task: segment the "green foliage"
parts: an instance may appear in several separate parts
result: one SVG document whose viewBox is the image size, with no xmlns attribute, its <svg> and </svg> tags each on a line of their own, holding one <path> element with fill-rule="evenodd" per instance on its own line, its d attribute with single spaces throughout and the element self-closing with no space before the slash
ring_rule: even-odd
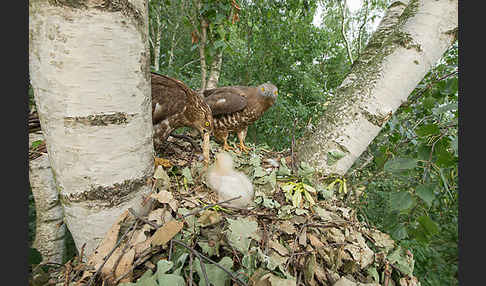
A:
<svg viewBox="0 0 486 286">
<path fill-rule="evenodd" d="M 414 273 L 421 281 L 423 285 L 457 285 L 457 242 L 458 190 L 458 127 L 457 54 L 458 44 L 456 43 L 445 54 L 443 58 L 426 76 L 409 97 L 408 101 L 400 108 L 369 147 L 365 156 L 374 156 L 373 163 L 362 170 L 353 179 L 353 184 L 364 185 L 366 190 L 359 207 L 363 218 L 398 240 L 403 248 L 409 248 L 415 256 L 416 261 Z M 359 166 L 362 160 L 358 160 L 354 166 Z M 432 264 L 435 271 L 431 270 Z"/>
</svg>

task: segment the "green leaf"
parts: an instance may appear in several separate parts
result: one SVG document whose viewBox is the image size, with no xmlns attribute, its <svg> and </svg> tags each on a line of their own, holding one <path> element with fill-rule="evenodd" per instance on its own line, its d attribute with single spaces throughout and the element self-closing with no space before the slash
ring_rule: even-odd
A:
<svg viewBox="0 0 486 286">
<path fill-rule="evenodd" d="M 244 254 L 247 254 L 250 244 L 250 236 L 257 230 L 258 226 L 255 221 L 251 221 L 245 218 L 235 219 L 226 218 L 229 224 L 226 234 L 230 244 L 237 250 Z"/>
<path fill-rule="evenodd" d="M 304 177 L 311 174 L 315 172 L 315 169 L 312 167 L 306 162 L 302 161 L 300 164 L 299 172 L 298 170 L 299 175 Z"/>
<path fill-rule="evenodd" d="M 429 184 L 423 184 L 418 186 L 417 186 L 415 191 L 416 191 L 417 196 L 420 198 L 430 207 L 432 203 L 435 198 L 434 189 L 433 191 L 433 186 Z"/>
<path fill-rule="evenodd" d="M 182 171 L 183 176 L 188 180 L 186 181 L 190 184 L 193 184 L 193 179 L 191 174 L 191 170 L 187 167 L 185 167 Z"/>
<path fill-rule="evenodd" d="M 367 270 L 368 276 L 372 278 L 374 282 L 378 283 L 379 281 L 379 275 L 377 269 L 376 271 L 376 267 L 370 266 Z"/>
<path fill-rule="evenodd" d="M 225 286 L 227 281 L 232 278 L 224 271 L 213 264 L 208 264 L 204 263 L 209 283 L 215 286 Z M 206 282 L 202 271 L 200 262 L 199 258 L 195 258 L 193 262 L 193 266 L 196 270 L 200 279 L 199 280 L 199 286 L 205 286 Z M 221 266 L 230 271 L 233 266 L 233 260 L 229 257 L 225 256 L 217 263 Z M 171 284 L 163 284 L 166 285 L 173 285 Z"/>
<path fill-rule="evenodd" d="M 159 275 L 164 274 L 172 268 L 173 264 L 173 262 L 166 260 L 159 260 L 157 264 L 157 270 L 156 274 Z"/>
<path fill-rule="evenodd" d="M 454 102 L 432 109 L 432 112 L 435 114 L 441 114 L 448 111 L 453 110 L 457 110 L 458 108 L 458 102 Z"/>
<path fill-rule="evenodd" d="M 314 194 L 317 192 L 316 189 L 309 185 L 305 184 L 303 184 L 304 189 L 311 193 L 315 193 Z"/>
<path fill-rule="evenodd" d="M 402 223 L 400 223 L 393 229 L 391 233 L 392 237 L 396 240 L 402 240 L 406 238 L 407 236 L 407 231 L 405 225 Z"/>
<path fill-rule="evenodd" d="M 290 170 L 287 166 L 286 163 L 285 158 L 282 157 L 281 160 L 279 168 L 277 174 L 280 175 L 286 176 L 291 175 L 291 171 Z"/>
<path fill-rule="evenodd" d="M 302 202 L 302 196 L 301 192 L 297 191 L 296 190 L 292 197 L 292 203 L 294 207 L 299 207 L 301 202 Z"/>
<path fill-rule="evenodd" d="M 388 261 L 396 267 L 401 272 L 406 275 L 412 275 L 414 266 L 413 260 L 411 261 L 406 254 L 402 251 L 401 247 L 397 247 L 394 251 L 387 256 Z"/>
<path fill-rule="evenodd" d="M 184 286 L 186 285 L 185 280 L 182 276 L 177 275 L 173 274 L 164 274 L 157 277 L 158 285 L 165 285 Z"/>
<path fill-rule="evenodd" d="M 330 167 L 331 166 L 337 162 L 337 161 L 345 156 L 345 154 L 339 151 L 335 150 L 331 151 L 330 150 L 327 154 L 327 163 Z"/>
<path fill-rule="evenodd" d="M 390 172 L 395 172 L 407 170 L 415 168 L 417 165 L 417 159 L 407 158 L 402 158 L 398 157 L 400 158 L 395 158 L 390 160 L 386 162 L 384 166 L 384 170 Z"/>
<path fill-rule="evenodd" d="M 293 184 L 290 182 L 291 183 L 287 183 L 281 186 L 281 188 L 283 191 L 288 192 L 295 188 L 295 184 Z"/>
<path fill-rule="evenodd" d="M 411 195 L 408 191 L 399 191 L 401 192 L 391 194 L 391 208 L 394 210 L 403 211 L 401 210 L 406 210 L 411 208 L 415 205 L 415 201 Z"/>
<path fill-rule="evenodd" d="M 422 227 L 424 228 L 429 235 L 433 235 L 438 233 L 439 232 L 439 228 L 437 224 L 428 216 L 426 215 L 420 216 L 417 220 Z"/>
<path fill-rule="evenodd" d="M 455 136 L 450 143 L 451 147 L 454 151 L 455 156 L 458 156 L 458 136 Z"/>
<path fill-rule="evenodd" d="M 276 183 L 276 172 L 277 174 L 276 170 L 273 170 L 270 174 L 267 179 L 267 183 L 268 181 L 272 187 L 272 189 L 275 189 Z"/>
<path fill-rule="evenodd" d="M 304 191 L 304 195 L 306 199 L 310 204 L 311 206 L 315 204 L 315 203 L 312 197 L 309 193 L 310 192 Z"/>
<path fill-rule="evenodd" d="M 170 270 L 173 266 L 173 262 L 165 260 L 159 260 L 157 264 L 157 269 L 156 273 L 158 285 L 170 285 L 185 286 L 185 282 L 184 278 L 178 275 L 172 274 L 166 274 L 166 272 Z"/>
<path fill-rule="evenodd" d="M 42 144 L 43 140 L 37 140 L 33 142 L 32 143 L 32 148 L 35 148 Z"/>
<path fill-rule="evenodd" d="M 136 284 L 138 286 L 158 286 L 156 279 L 156 274 L 155 276 L 149 268 L 137 281 Z"/>
<path fill-rule="evenodd" d="M 255 178 L 259 178 L 265 176 L 266 174 L 265 170 L 261 167 L 259 166 L 255 168 L 254 172 L 254 176 Z"/>
<path fill-rule="evenodd" d="M 429 136 L 431 135 L 435 135 L 440 133 L 440 131 L 439 127 L 435 124 L 426 124 L 416 129 L 415 132 L 418 136 L 423 137 Z"/>
<path fill-rule="evenodd" d="M 199 241 L 198 244 L 201 248 L 204 254 L 205 254 L 210 257 L 215 255 L 218 256 L 219 256 L 219 244 L 214 246 L 210 246 L 208 242 Z"/>
</svg>

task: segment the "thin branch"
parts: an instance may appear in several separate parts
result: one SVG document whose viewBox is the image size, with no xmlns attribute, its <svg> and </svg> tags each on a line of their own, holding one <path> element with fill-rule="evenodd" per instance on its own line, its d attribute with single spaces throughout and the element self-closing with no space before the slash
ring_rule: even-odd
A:
<svg viewBox="0 0 486 286">
<path fill-rule="evenodd" d="M 182 218 L 186 218 L 187 217 L 198 213 L 209 208 L 217 205 L 226 203 L 237 199 L 241 198 L 241 195 L 218 203 L 214 203 L 206 206 L 198 210 L 192 212 L 183 216 L 182 217 Z"/>
<path fill-rule="evenodd" d="M 95 279 L 101 271 L 101 270 L 105 264 L 114 252 L 116 250 L 127 235 L 135 226 L 137 222 L 138 221 L 134 221 L 130 227 L 125 232 L 113 248 L 104 259 L 102 264 L 100 265 L 95 273 L 90 279 L 88 283 L 88 286 L 91 286 L 94 282 Z"/>
<path fill-rule="evenodd" d="M 362 47 L 361 45 L 362 40 L 361 39 L 362 35 L 362 31 L 365 26 L 366 25 L 369 11 L 369 5 L 368 0 L 365 1 L 366 8 L 365 12 L 365 16 L 363 20 L 363 22 L 359 29 L 358 36 L 358 56 L 360 55 Z"/>
<path fill-rule="evenodd" d="M 206 270 L 206 266 L 203 262 L 199 254 L 200 253 L 196 253 L 196 256 L 198 256 L 201 269 L 204 278 L 206 283 L 206 286 L 210 286 L 209 280 L 207 274 Z"/>
<path fill-rule="evenodd" d="M 347 54 L 351 64 L 353 64 L 353 60 L 350 46 L 349 42 L 346 36 L 345 30 L 346 10 L 346 2 L 347 1 L 343 0 L 339 3 L 342 3 L 342 5 L 340 5 L 341 9 L 342 22 L 341 29 L 341 34 L 344 40 L 347 51 Z"/>
<path fill-rule="evenodd" d="M 177 239 L 171 239 L 176 243 L 184 247 L 189 250 L 201 259 L 199 260 L 202 261 L 201 258 L 213 264 L 222 270 L 226 273 L 231 277 L 233 281 L 237 282 L 238 284 L 246 286 L 246 283 L 232 273 L 224 267 L 207 257 L 200 253 L 183 242 Z"/>
</svg>

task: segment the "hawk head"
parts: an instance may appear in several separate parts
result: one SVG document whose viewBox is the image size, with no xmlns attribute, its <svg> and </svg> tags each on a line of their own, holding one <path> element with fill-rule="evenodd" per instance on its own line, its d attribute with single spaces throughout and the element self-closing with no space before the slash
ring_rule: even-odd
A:
<svg viewBox="0 0 486 286">
<path fill-rule="evenodd" d="M 271 97 L 275 100 L 277 98 L 278 94 L 278 88 L 274 85 L 268 82 L 263 84 L 262 84 L 257 87 L 259 91 L 260 95 L 265 96 Z"/>
</svg>

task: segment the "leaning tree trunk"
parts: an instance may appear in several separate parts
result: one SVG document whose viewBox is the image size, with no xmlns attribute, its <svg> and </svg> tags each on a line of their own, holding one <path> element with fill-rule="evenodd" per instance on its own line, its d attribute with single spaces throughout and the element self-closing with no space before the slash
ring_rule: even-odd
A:
<svg viewBox="0 0 486 286">
<path fill-rule="evenodd" d="M 46 146 L 42 144 L 32 152 L 32 159 L 29 153 L 29 176 L 30 186 L 34 197 L 36 214 L 36 226 L 35 237 L 33 245 L 42 255 L 44 262 L 62 263 L 65 250 L 65 240 L 66 228 L 63 222 L 64 214 L 59 198 L 59 193 L 56 187 L 48 156 L 42 149 Z M 44 139 L 41 133 L 29 133 L 29 147 L 33 142 Z"/>
<path fill-rule="evenodd" d="M 406 101 L 408 96 L 433 65 L 437 62 L 454 41 L 458 25 L 458 0 L 431 1 L 427 0 L 411 0 L 408 5 L 402 1 L 397 1 L 390 5 L 387 14 L 374 34 L 360 57 L 356 60 L 350 73 L 339 87 L 315 129 L 308 132 L 299 140 L 296 147 L 300 161 L 306 161 L 324 174 L 334 174 L 343 175 L 377 135 L 385 124 L 402 103 Z"/>
<path fill-rule="evenodd" d="M 85 255 L 91 253 L 120 214 L 129 207 L 143 212 L 141 203 L 144 194 L 150 191 L 147 181 L 153 173 L 153 151 L 151 112 L 148 36 L 147 2 L 143 0 L 103 1 L 91 0 L 77 1 L 57 0 L 38 0 L 29 2 L 29 63 L 31 83 L 52 169 L 65 215 L 65 221 L 79 250 L 85 242 Z"/>
</svg>

